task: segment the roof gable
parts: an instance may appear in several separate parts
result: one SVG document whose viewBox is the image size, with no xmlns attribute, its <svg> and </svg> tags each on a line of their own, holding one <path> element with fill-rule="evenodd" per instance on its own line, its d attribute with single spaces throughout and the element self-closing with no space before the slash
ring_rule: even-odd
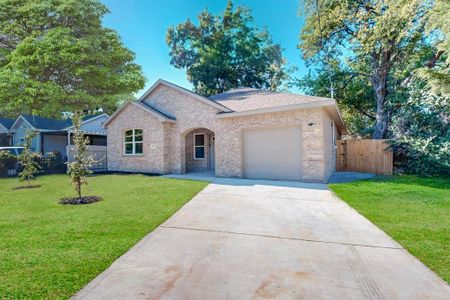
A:
<svg viewBox="0 0 450 300">
<path fill-rule="evenodd" d="M 164 80 L 160 79 L 158 79 L 138 100 L 138 101 L 143 102 L 158 86 L 163 85 L 167 87 L 189 96 L 194 99 L 205 104 L 215 108 L 219 110 L 221 112 L 231 112 L 231 110 L 227 107 L 221 104 L 211 100 L 207 98 L 196 94 L 184 88 Z"/>
<path fill-rule="evenodd" d="M 105 113 L 100 113 L 102 114 L 90 115 L 84 116 L 82 119 L 82 125 L 95 121 L 103 117 L 109 118 L 109 115 Z M 70 125 L 64 129 L 69 129 L 73 128 L 73 125 L 71 121 L 70 124 Z"/>
<path fill-rule="evenodd" d="M 131 105 L 147 112 L 151 115 L 155 117 L 161 122 L 168 122 L 175 123 L 176 120 L 175 117 L 171 116 L 152 107 L 149 104 L 137 101 L 129 101 L 125 103 L 110 116 L 104 123 L 105 127 L 128 106 Z"/>
<path fill-rule="evenodd" d="M 33 125 L 28 122 L 21 114 L 15 121 L 13 125 L 11 126 L 11 130 L 16 129 L 22 124 L 25 123 L 28 127 L 32 129 L 36 129 Z"/>
</svg>

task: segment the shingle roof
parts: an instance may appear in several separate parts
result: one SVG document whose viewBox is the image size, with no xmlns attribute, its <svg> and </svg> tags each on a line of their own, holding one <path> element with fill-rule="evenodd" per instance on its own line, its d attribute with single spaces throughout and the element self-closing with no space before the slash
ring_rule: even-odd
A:
<svg viewBox="0 0 450 300">
<path fill-rule="evenodd" d="M 328 98 L 318 97 L 305 95 L 295 94 L 276 92 L 244 87 L 246 88 L 241 88 L 233 89 L 223 93 L 215 95 L 209 97 L 209 99 L 214 101 L 236 112 L 240 112 L 258 109 L 268 108 L 299 104 L 311 103 L 316 101 L 331 100 Z"/>
<path fill-rule="evenodd" d="M 60 120 L 46 118 L 38 116 L 28 115 L 21 115 L 24 119 L 37 129 L 56 130 L 61 130 L 69 126 L 71 126 L 72 123 L 70 119 Z"/>
<path fill-rule="evenodd" d="M 15 121 L 15 119 L 4 118 L 0 118 L 0 124 L 3 125 L 6 129 L 10 129 L 14 123 Z"/>
<path fill-rule="evenodd" d="M 24 118 L 34 127 L 37 129 L 50 130 L 62 130 L 68 127 L 72 126 L 72 120 L 70 119 L 59 120 L 55 119 L 46 118 L 38 116 L 28 115 L 20 115 Z M 92 115 L 87 115 L 82 118 L 83 122 L 84 122 L 95 117 L 99 115 L 100 114 L 96 114 Z"/>
<path fill-rule="evenodd" d="M 82 117 L 82 121 L 84 122 L 91 119 L 101 115 L 105 113 L 95 113 L 97 114 L 85 115 L 86 116 Z"/>
</svg>

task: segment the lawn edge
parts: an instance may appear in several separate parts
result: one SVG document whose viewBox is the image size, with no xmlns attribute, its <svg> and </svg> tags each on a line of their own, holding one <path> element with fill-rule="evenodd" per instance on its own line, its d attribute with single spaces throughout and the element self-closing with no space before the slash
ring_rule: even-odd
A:
<svg viewBox="0 0 450 300">
<path fill-rule="evenodd" d="M 158 229 L 171 218 L 180 212 L 187 204 L 207 187 L 211 182 L 200 180 L 184 179 L 155 176 L 163 179 L 168 179 L 178 181 L 194 181 L 203 182 L 208 184 L 194 195 L 176 211 L 152 230 L 148 232 L 140 239 L 133 245 L 123 253 L 112 261 L 112 263 L 99 273 L 97 274 L 76 292 L 70 296 L 69 300 L 73 298 L 80 292 L 85 289 L 95 280 L 103 280 L 107 275 L 105 274 L 107 270 L 121 258 L 125 256 L 133 249 L 137 247 L 147 239 Z"/>
<path fill-rule="evenodd" d="M 338 196 L 331 188 L 330 185 L 332 184 L 327 184 L 328 188 L 332 195 L 344 203 L 358 214 L 364 218 L 380 230 L 389 238 L 401 247 L 397 250 L 401 250 L 405 252 L 414 259 L 416 260 L 427 269 L 427 271 L 432 273 L 437 279 L 444 283 L 450 286 L 450 282 L 448 282 L 431 269 L 431 268 L 414 255 L 402 244 L 389 235 L 386 231 L 381 228 L 375 223 L 367 217 L 361 212 L 357 209 L 352 206 L 346 201 Z M 364 180 L 359 180 L 362 181 L 371 181 L 371 179 L 362 179 Z M 336 183 L 333 185 L 337 185 L 340 183 Z"/>
</svg>

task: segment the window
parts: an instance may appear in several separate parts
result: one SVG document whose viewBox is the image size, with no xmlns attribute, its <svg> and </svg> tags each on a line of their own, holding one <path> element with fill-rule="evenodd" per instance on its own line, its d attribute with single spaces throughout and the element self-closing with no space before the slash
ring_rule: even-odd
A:
<svg viewBox="0 0 450 300">
<path fill-rule="evenodd" d="M 133 130 L 129 130 L 125 131 L 124 144 L 124 154 L 127 155 L 139 155 L 143 154 L 143 131 L 140 129 L 131 129 Z"/>
<path fill-rule="evenodd" d="M 194 134 L 194 159 L 204 159 L 205 157 L 205 134 L 201 133 L 203 134 Z"/>
</svg>

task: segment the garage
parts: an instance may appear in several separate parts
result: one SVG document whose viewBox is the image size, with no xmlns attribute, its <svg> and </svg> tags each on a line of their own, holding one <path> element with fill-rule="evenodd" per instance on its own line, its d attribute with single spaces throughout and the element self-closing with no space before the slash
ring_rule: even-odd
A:
<svg viewBox="0 0 450 300">
<path fill-rule="evenodd" d="M 297 180 L 301 180 L 301 161 L 302 157 L 301 152 L 301 127 L 278 127 L 276 128 L 252 129 L 243 131 L 243 161 L 244 165 L 243 169 L 245 178 L 262 179 L 274 179 Z"/>
</svg>

